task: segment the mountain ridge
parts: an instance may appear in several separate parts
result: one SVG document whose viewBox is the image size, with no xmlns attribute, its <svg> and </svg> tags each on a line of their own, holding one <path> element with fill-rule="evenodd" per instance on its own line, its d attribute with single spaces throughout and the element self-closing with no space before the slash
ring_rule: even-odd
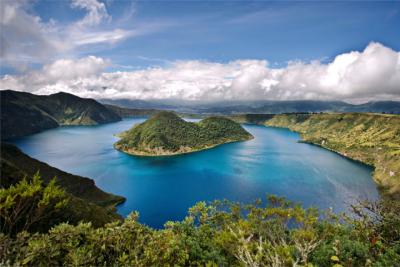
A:
<svg viewBox="0 0 400 267">
<path fill-rule="evenodd" d="M 145 109 L 153 109 L 172 110 L 178 112 L 213 114 L 218 114 L 225 115 L 241 113 L 271 113 L 275 114 L 286 113 L 309 112 L 358 112 L 387 113 L 400 114 L 400 101 L 372 101 L 360 104 L 353 104 L 337 100 L 332 101 L 316 100 L 266 100 L 244 101 L 218 101 L 206 103 L 199 101 L 186 101 L 150 100 L 110 99 L 99 99 L 101 103 L 117 106 L 124 108 Z"/>
<path fill-rule="evenodd" d="M 0 90 L 1 108 L 0 120 L 1 124 L 1 140 L 12 138 L 19 137 L 64 125 L 94 125 L 122 120 L 120 116 L 107 108 L 93 99 L 81 98 L 72 94 L 62 92 L 50 95 L 36 95 L 25 92 L 20 92 L 9 90 Z"/>
</svg>

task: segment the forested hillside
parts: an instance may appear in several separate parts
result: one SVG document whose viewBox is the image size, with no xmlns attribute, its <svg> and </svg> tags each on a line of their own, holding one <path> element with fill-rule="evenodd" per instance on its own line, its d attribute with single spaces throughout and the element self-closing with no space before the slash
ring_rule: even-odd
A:
<svg viewBox="0 0 400 267">
<path fill-rule="evenodd" d="M 146 121 L 121 134 L 121 139 L 115 144 L 115 148 L 130 154 L 139 155 L 171 155 L 191 152 L 213 147 L 224 143 L 247 140 L 252 138 L 251 134 L 246 131 L 237 123 L 229 119 L 220 117 L 211 117 L 204 119 L 197 123 L 187 122 L 172 112 L 160 112 L 155 115 Z"/>
</svg>

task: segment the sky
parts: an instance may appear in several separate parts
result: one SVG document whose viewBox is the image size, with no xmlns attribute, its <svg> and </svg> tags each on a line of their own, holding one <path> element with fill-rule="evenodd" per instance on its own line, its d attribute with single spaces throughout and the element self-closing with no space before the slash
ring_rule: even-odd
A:
<svg viewBox="0 0 400 267">
<path fill-rule="evenodd" d="M 381 100 L 400 100 L 400 1 L 217 1 L 205 1 L 185 0 L 178 1 L 82 0 L 0 0 L 1 7 L 0 56 L 1 61 L 0 78 L 0 89 L 10 89 L 41 94 L 48 94 L 64 91 L 84 97 L 100 98 L 157 99 L 173 99 L 210 101 L 223 100 L 293 100 L 304 99 L 327 100 L 342 100 L 350 102 L 361 102 Z"/>
</svg>

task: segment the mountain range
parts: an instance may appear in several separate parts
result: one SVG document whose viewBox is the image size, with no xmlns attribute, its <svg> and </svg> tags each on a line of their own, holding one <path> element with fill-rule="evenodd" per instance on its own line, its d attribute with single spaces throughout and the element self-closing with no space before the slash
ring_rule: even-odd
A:
<svg viewBox="0 0 400 267">
<path fill-rule="evenodd" d="M 278 101 L 269 101 L 265 100 L 253 101 L 222 101 L 206 103 L 197 101 L 193 101 L 151 100 L 147 101 L 141 100 L 117 99 L 100 99 L 99 102 L 127 108 L 173 110 L 179 112 L 190 113 L 215 114 L 228 115 L 242 113 L 263 113 L 276 114 L 285 113 L 308 112 L 362 112 L 381 113 L 400 114 L 400 101 L 373 101 L 361 104 L 352 104 L 341 101 L 328 101 L 306 100 Z"/>
<path fill-rule="evenodd" d="M 150 116 L 161 110 L 172 110 L 189 117 L 194 114 L 207 115 L 230 115 L 250 113 L 255 114 L 307 113 L 334 112 L 362 112 L 400 114 L 400 101 L 377 101 L 357 105 L 339 101 L 313 101 L 309 100 L 289 101 L 225 101 L 210 103 L 165 100 L 164 102 L 160 100 L 155 101 L 133 100 L 123 99 L 119 100 L 101 99 L 97 101 L 93 99 L 81 98 L 72 94 L 62 92 L 50 95 L 35 95 L 30 93 L 7 90 L 0 90 L 1 107 L 0 118 L 2 140 L 24 136 L 64 125 L 92 125 L 120 121 L 123 117 L 142 116 Z"/>
</svg>

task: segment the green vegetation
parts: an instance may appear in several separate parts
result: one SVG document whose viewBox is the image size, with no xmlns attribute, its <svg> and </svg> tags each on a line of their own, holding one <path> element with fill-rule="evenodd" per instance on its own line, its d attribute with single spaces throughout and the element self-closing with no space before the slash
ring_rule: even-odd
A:
<svg viewBox="0 0 400 267">
<path fill-rule="evenodd" d="M 39 171 L 44 185 L 50 185 L 54 179 L 55 185 L 65 190 L 70 203 L 64 210 L 58 221 L 68 221 L 72 223 L 77 223 L 80 221 L 92 222 L 93 225 L 97 227 L 113 221 L 122 219 L 115 211 L 115 205 L 125 201 L 125 198 L 107 193 L 97 188 L 93 180 L 80 176 L 69 174 L 30 157 L 25 154 L 15 146 L 1 143 L 1 155 L 0 160 L 1 164 L 0 181 L 0 188 L 8 188 L 16 185 L 25 179 L 28 183 L 32 182 L 31 179 Z M 48 229 L 55 223 L 47 225 Z"/>
<path fill-rule="evenodd" d="M 1 121 L 1 139 L 5 139 L 22 136 L 57 127 L 60 125 L 94 125 L 103 123 L 119 121 L 121 117 L 101 104 L 92 99 L 84 99 L 71 94 L 63 93 L 59 93 L 47 96 L 36 95 L 28 93 L 7 90 L 0 91 L 1 107 L 0 117 Z"/>
<path fill-rule="evenodd" d="M 229 118 L 235 121 L 244 124 L 242 123 L 255 124 L 260 124 L 260 125 L 264 124 L 267 120 L 271 119 L 276 115 L 274 114 L 235 114 L 237 115 L 233 115 L 229 116 Z"/>
<path fill-rule="evenodd" d="M 59 210 L 66 206 L 67 202 L 66 194 L 60 187 L 56 186 L 56 180 L 54 179 L 49 182 L 46 186 L 43 186 L 42 181 L 38 173 L 29 181 L 24 179 L 15 185 L 10 186 L 8 189 L 0 189 L 0 226 L 1 232 L 11 235 L 17 234 L 18 232 L 32 230 L 37 228 L 36 224 L 41 223 L 49 224 L 48 219 L 52 217 Z"/>
<path fill-rule="evenodd" d="M 249 205 L 227 202 L 215 202 L 211 204 L 200 202 L 190 209 L 187 217 L 181 222 L 167 222 L 164 229 L 156 230 L 139 223 L 137 213 L 132 213 L 125 221 L 111 223 L 99 228 L 94 228 L 91 223 L 80 223 L 76 225 L 62 223 L 43 233 L 35 232 L 33 227 L 19 227 L 20 232 L 16 234 L 4 230 L 0 235 L 0 266 L 7 266 L 336 266 L 396 266 L 400 260 L 400 207 L 398 203 L 388 201 L 376 204 L 364 203 L 354 208 L 354 215 L 350 217 L 319 213 L 316 209 L 304 209 L 300 206 L 273 196 L 264 202 L 258 201 Z M 39 221 L 37 214 L 59 214 L 65 205 L 70 205 L 64 200 L 62 191 L 52 183 L 43 188 L 37 176 L 31 183 L 24 181 L 7 189 L 0 189 L 1 198 L 0 203 L 1 219 L 10 218 L 10 211 L 15 210 L 23 203 L 32 208 L 33 212 L 24 212 L 18 225 L 24 225 L 23 221 L 40 223 L 46 222 L 48 217 Z"/>
<path fill-rule="evenodd" d="M 237 123 L 229 119 L 220 117 L 211 117 L 204 119 L 197 123 L 187 122 L 172 112 L 160 112 L 155 115 L 146 121 L 121 134 L 121 139 L 115 144 L 115 148 L 127 153 L 137 155 L 153 156 L 164 155 L 171 155 L 192 152 L 213 147 L 224 143 L 247 140 L 252 138 L 251 134 L 246 131 Z"/>
</svg>

